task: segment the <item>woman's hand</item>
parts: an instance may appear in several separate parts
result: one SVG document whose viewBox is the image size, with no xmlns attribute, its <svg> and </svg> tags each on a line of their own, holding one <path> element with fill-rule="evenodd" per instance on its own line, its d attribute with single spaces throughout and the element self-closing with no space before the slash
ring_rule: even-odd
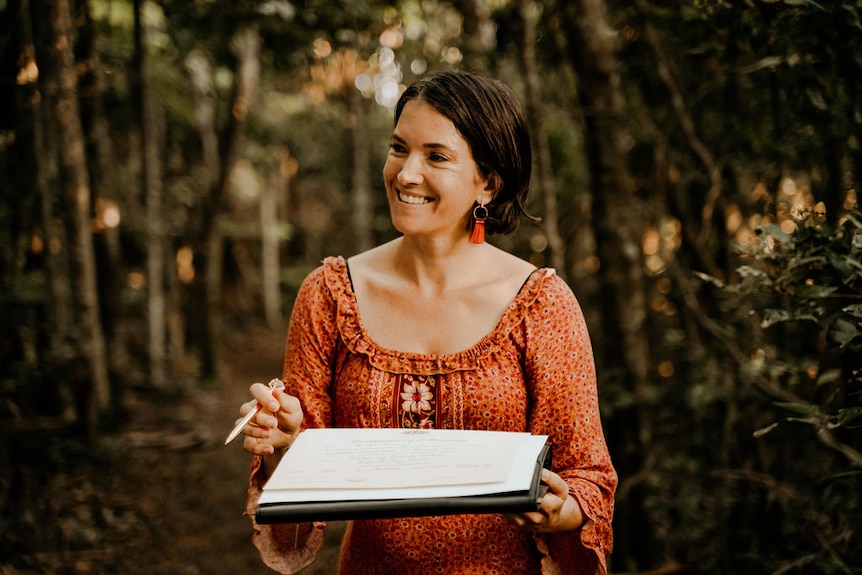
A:
<svg viewBox="0 0 862 575">
<path fill-rule="evenodd" d="M 304 417 L 300 403 L 297 398 L 278 389 L 274 390 L 261 383 L 255 383 L 250 388 L 250 393 L 254 399 L 242 405 L 240 411 L 244 415 L 256 408 L 259 403 L 262 407 L 260 411 L 243 430 L 244 437 L 243 448 L 255 455 L 268 456 L 288 449 L 298 433 Z"/>
<path fill-rule="evenodd" d="M 551 532 L 573 530 L 582 527 L 585 518 L 578 502 L 569 494 L 568 486 L 559 475 L 547 469 L 543 469 L 541 479 L 549 487 L 549 491 L 543 497 L 538 511 L 506 515 L 507 520 L 513 524 L 525 529 L 538 532 Z"/>
</svg>

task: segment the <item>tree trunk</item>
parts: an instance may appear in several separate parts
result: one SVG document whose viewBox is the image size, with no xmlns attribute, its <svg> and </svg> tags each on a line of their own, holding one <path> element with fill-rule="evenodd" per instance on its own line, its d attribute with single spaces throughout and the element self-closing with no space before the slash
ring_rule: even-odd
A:
<svg viewBox="0 0 862 575">
<path fill-rule="evenodd" d="M 346 87 L 347 95 L 348 111 L 351 118 L 350 128 L 353 162 L 351 198 L 352 209 L 351 216 L 354 242 L 352 246 L 356 253 L 362 252 L 372 247 L 373 209 L 373 198 L 370 171 L 369 147 L 366 138 L 364 100 L 360 92 L 351 84 Z"/>
<path fill-rule="evenodd" d="M 634 406 L 648 405 L 650 351 L 647 324 L 647 310 L 641 237 L 645 228 L 644 207 L 638 198 L 629 172 L 625 107 L 613 44 L 613 35 L 606 18 L 604 3 L 600 0 L 574 0 L 564 8 L 569 54 L 578 75 L 578 92 L 586 123 L 586 141 L 603 288 L 601 338 L 598 347 L 600 380 L 606 385 L 616 385 L 635 397 Z M 639 407 L 617 411 L 607 428 L 618 471 L 623 478 L 634 476 L 644 464 L 644 450 L 651 444 L 649 417 Z M 615 529 L 621 533 L 620 542 L 636 542 L 637 549 L 618 549 L 619 554 L 627 557 L 648 555 L 655 552 L 645 522 L 646 514 L 639 496 L 630 492 L 618 502 Z"/>
<path fill-rule="evenodd" d="M 81 77 L 81 100 L 85 104 L 82 114 L 89 144 L 89 170 L 92 175 L 92 190 L 96 208 L 95 235 L 96 260 L 98 269 L 100 313 L 109 354 L 109 367 L 113 373 L 120 373 L 127 368 L 129 360 L 122 328 L 120 324 L 122 311 L 121 298 L 122 290 L 119 222 L 112 220 L 112 210 L 116 209 L 119 215 L 119 204 L 115 183 L 115 168 L 116 160 L 113 150 L 109 123 L 106 115 L 103 94 L 102 68 L 95 41 L 95 33 L 87 0 L 77 0 L 78 15 L 75 19 L 79 30 L 79 56 L 84 72 Z"/>
<path fill-rule="evenodd" d="M 147 51 L 147 37 L 141 21 L 143 4 L 141 0 L 134 0 L 135 41 L 139 70 L 138 83 L 141 113 L 146 231 L 147 307 L 149 372 L 151 386 L 162 389 L 166 383 L 166 319 L 165 280 L 165 235 L 162 202 L 163 186 L 160 150 L 162 145 L 156 100 L 149 79 L 149 57 Z"/>
<path fill-rule="evenodd" d="M 191 288 L 193 300 L 197 306 L 192 321 L 195 326 L 193 330 L 201 355 L 201 373 L 206 379 L 215 376 L 217 370 L 215 353 L 214 326 L 218 324 L 218 310 L 215 304 L 221 281 L 221 274 L 214 273 L 213 249 L 214 244 L 221 243 L 216 219 L 225 194 L 230 185 L 231 173 L 241 151 L 242 134 L 260 77 L 260 56 L 261 40 L 257 29 L 251 26 L 241 27 L 232 40 L 231 46 L 237 59 L 237 68 L 235 74 L 234 94 L 230 103 L 230 114 L 225 135 L 218 150 L 221 161 L 202 208 L 197 227 L 189 235 L 193 238 L 195 275 Z"/>
<path fill-rule="evenodd" d="M 51 59 L 44 53 L 45 45 L 37 47 L 34 37 L 30 0 L 23 0 L 21 4 L 20 25 L 22 56 L 31 62 L 40 62 L 39 83 L 34 76 L 31 82 L 19 86 L 19 100 L 23 123 L 29 120 L 32 133 L 33 156 L 36 169 L 33 178 L 33 191 L 39 196 L 42 240 L 47 288 L 44 296 L 47 329 L 43 331 L 47 342 L 45 351 L 39 358 L 44 377 L 48 377 L 74 363 L 75 333 L 68 236 L 58 212 L 62 199 L 59 194 L 58 160 L 59 156 L 56 139 L 47 135 L 56 133 L 51 111 L 57 90 L 56 67 L 51 65 Z M 76 394 L 83 392 L 70 377 L 55 386 L 62 415 L 58 420 L 67 424 L 81 423 L 86 409 L 79 409 L 80 401 Z"/>
<path fill-rule="evenodd" d="M 72 51 L 71 22 L 68 0 L 56 0 L 52 2 L 50 19 L 53 36 L 53 48 L 59 81 L 55 110 L 60 140 L 60 154 L 63 171 L 64 191 L 69 200 L 74 232 L 73 277 L 77 278 L 76 290 L 79 308 L 76 320 L 82 332 L 80 343 L 88 364 L 90 380 L 92 384 L 92 398 L 86 415 L 87 429 L 90 436 L 94 436 L 99 411 L 109 408 L 111 398 L 105 344 L 99 315 L 95 260 L 93 246 L 90 189 L 89 176 L 87 172 L 82 128 L 78 107 L 78 80 Z"/>
<path fill-rule="evenodd" d="M 282 325 L 279 253 L 280 235 L 277 196 L 277 177 L 270 175 L 262 187 L 260 201 L 261 242 L 262 254 L 261 262 L 262 268 L 262 286 L 265 316 L 267 324 L 272 330 L 278 330 Z"/>
<path fill-rule="evenodd" d="M 462 32 L 460 37 L 463 65 L 466 69 L 477 70 L 486 69 L 485 54 L 489 51 L 483 33 L 487 30 L 488 14 L 484 7 L 476 0 L 455 0 L 452 4 L 462 18 Z"/>
<path fill-rule="evenodd" d="M 199 167 L 202 183 L 211 195 L 218 189 L 221 170 L 221 161 L 216 123 L 216 111 L 217 105 L 214 72 L 210 54 L 200 49 L 191 52 L 185 59 L 185 65 L 190 77 L 195 99 L 195 111 L 194 122 L 201 145 L 201 157 Z M 201 238 L 193 242 L 195 274 L 191 286 L 192 294 L 188 322 L 191 327 L 192 341 L 199 350 L 203 362 L 211 366 L 213 361 L 210 309 L 215 307 L 216 295 L 206 295 L 214 277 L 221 277 L 221 243 L 210 238 L 208 246 L 204 231 L 195 230 L 191 236 Z M 199 224 L 202 228 L 206 223 L 200 220 Z M 173 324 L 179 326 L 182 322 L 174 321 Z M 205 268 L 207 276 L 200 274 Z M 212 367 L 208 372 L 214 372 Z"/>
<path fill-rule="evenodd" d="M 520 0 L 519 9 L 523 26 L 523 45 L 520 53 L 525 82 L 527 113 L 533 136 L 533 142 L 536 152 L 536 162 L 538 170 L 537 178 L 544 208 L 543 222 L 550 252 L 549 264 L 556 269 L 558 275 L 565 280 L 567 275 L 567 267 L 565 263 L 565 245 L 559 230 L 559 213 L 557 201 L 557 191 L 551 163 L 550 144 L 544 126 L 544 118 L 542 100 L 541 80 L 536 57 L 536 44 L 537 40 L 536 27 L 538 14 L 536 10 L 537 5 L 531 0 Z"/>
<path fill-rule="evenodd" d="M 620 332 L 621 338 L 604 337 L 604 343 L 619 346 L 619 355 L 612 349 L 606 350 L 605 356 L 625 359 L 626 380 L 644 386 L 648 380 L 649 350 L 646 334 L 646 310 L 641 236 L 645 228 L 644 206 L 637 196 L 629 171 L 625 106 L 612 41 L 612 35 L 605 17 L 604 3 L 600 0 L 578 0 L 567 7 L 571 55 L 579 80 L 579 95 L 587 127 L 587 147 L 594 212 L 597 222 L 603 279 L 613 295 L 606 300 L 604 329 Z"/>
</svg>

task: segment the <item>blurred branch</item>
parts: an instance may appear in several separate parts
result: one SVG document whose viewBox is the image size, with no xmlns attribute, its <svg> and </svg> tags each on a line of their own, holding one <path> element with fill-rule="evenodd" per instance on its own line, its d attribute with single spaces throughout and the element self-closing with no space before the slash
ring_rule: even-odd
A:
<svg viewBox="0 0 862 575">
<path fill-rule="evenodd" d="M 862 468 L 862 453 L 845 444 L 838 441 L 829 429 L 822 427 L 818 429 L 817 436 L 821 443 L 843 454 L 850 462 L 855 467 Z"/>
<path fill-rule="evenodd" d="M 772 575 L 783 575 L 787 573 L 794 572 L 814 561 L 818 560 L 820 556 L 815 554 L 809 554 L 787 563 L 780 568 L 772 572 Z"/>
<path fill-rule="evenodd" d="M 700 306 L 689 278 L 676 260 L 669 262 L 668 268 L 680 290 L 686 307 L 694 320 L 707 332 L 720 342 L 733 360 L 740 366 L 744 366 L 749 360 L 730 333 L 706 314 Z M 816 408 L 821 420 L 825 421 L 828 417 L 818 406 L 807 401 L 792 392 L 778 387 L 769 379 L 763 376 L 758 376 L 752 382 L 760 391 L 773 400 L 798 404 L 802 404 Z M 848 445 L 839 441 L 829 429 L 821 425 L 817 429 L 816 437 L 824 445 L 844 455 L 852 466 L 862 468 L 862 453 Z"/>
<path fill-rule="evenodd" d="M 695 125 L 690 115 L 681 90 L 673 76 L 670 63 L 663 50 L 657 33 L 650 19 L 651 6 L 644 0 L 636 0 L 636 4 L 642 15 L 643 36 L 652 50 L 656 58 L 656 72 L 664 84 L 670 96 L 670 101 L 680 127 L 687 143 L 706 169 L 710 180 L 710 188 L 704 202 L 700 238 L 705 241 L 712 229 L 711 223 L 716 203 L 720 197 L 722 192 L 721 170 L 710 151 L 697 134 Z"/>
</svg>

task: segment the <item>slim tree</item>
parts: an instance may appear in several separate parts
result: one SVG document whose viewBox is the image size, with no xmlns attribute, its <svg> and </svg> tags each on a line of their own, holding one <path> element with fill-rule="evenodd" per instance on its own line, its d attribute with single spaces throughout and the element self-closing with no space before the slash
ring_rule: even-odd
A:
<svg viewBox="0 0 862 575">
<path fill-rule="evenodd" d="M 221 278 L 212 271 L 219 269 L 213 260 L 212 246 L 219 240 L 217 217 L 231 180 L 231 174 L 241 153 L 243 131 L 248 119 L 260 78 L 260 61 L 261 39 L 256 26 L 248 24 L 239 26 L 231 41 L 231 48 L 236 58 L 233 92 L 229 104 L 230 113 L 223 136 L 219 143 L 218 156 L 213 155 L 208 161 L 218 160 L 218 166 L 214 167 L 216 176 L 211 179 L 208 193 L 203 203 L 200 217 L 190 234 L 195 250 L 195 275 L 192 287 L 198 307 L 193 312 L 197 342 L 201 350 L 201 369 L 205 377 L 215 376 L 217 370 L 213 328 L 217 310 L 214 302 Z M 199 124 L 199 131 L 203 129 Z"/>
<path fill-rule="evenodd" d="M 538 7 L 532 0 L 519 0 L 519 11 L 523 27 L 522 45 L 519 56 L 525 79 L 525 95 L 527 113 L 533 135 L 534 146 L 536 151 L 537 181 L 541 194 L 544 211 L 543 224 L 550 251 L 550 263 L 562 278 L 566 280 L 565 244 L 560 233 L 559 224 L 559 213 L 557 201 L 557 190 L 553 174 L 549 138 L 544 126 L 544 120 L 541 76 L 536 54 Z"/>
<path fill-rule="evenodd" d="M 345 82 L 346 101 L 351 119 L 349 130 L 351 139 L 351 149 L 353 161 L 351 183 L 351 202 L 352 208 L 351 219 L 356 241 L 355 248 L 357 252 L 363 251 L 372 247 L 373 215 L 373 194 L 370 173 L 370 154 L 366 139 L 367 132 L 365 118 L 365 109 L 366 103 L 360 92 L 355 87 L 352 82 Z"/>
<path fill-rule="evenodd" d="M 106 347 L 100 319 L 92 232 L 90 186 L 86 163 L 83 133 L 78 104 L 78 80 L 72 48 L 71 21 L 68 0 L 54 0 L 50 6 L 50 19 L 52 35 L 52 56 L 56 67 L 58 83 L 54 112 L 58 129 L 63 189 L 71 209 L 71 222 L 73 230 L 72 266 L 77 299 L 76 320 L 80 330 L 79 342 L 81 355 L 87 359 L 92 390 L 86 416 L 87 428 L 90 435 L 95 435 L 95 427 L 100 411 L 108 408 L 111 399 L 108 375 Z"/>
<path fill-rule="evenodd" d="M 156 101 L 149 79 L 149 61 L 145 29 L 142 22 L 142 0 L 134 0 L 135 33 L 135 48 L 138 67 L 137 83 L 142 131 L 144 194 L 146 206 L 147 299 L 149 375 L 152 385 L 157 388 L 164 387 L 166 380 L 165 265 L 164 229 L 162 207 L 162 194 L 161 141 Z"/>
<path fill-rule="evenodd" d="M 123 372 L 129 361 L 121 321 L 121 261 L 119 223 L 109 221 L 105 214 L 118 205 L 116 182 L 116 159 L 105 104 L 103 70 L 96 42 L 98 32 L 92 17 L 90 0 L 76 0 L 76 23 L 78 32 L 77 59 L 81 64 L 80 86 L 82 119 L 86 133 L 88 168 L 91 178 L 92 197 L 95 204 L 95 243 L 98 278 L 100 310 L 109 358 L 109 367 L 113 373 Z"/>
<path fill-rule="evenodd" d="M 628 166 L 626 111 L 612 35 L 603 0 L 575 0 L 563 7 L 569 57 L 578 77 L 578 95 L 586 124 L 586 144 L 598 250 L 601 263 L 600 275 L 605 294 L 601 301 L 602 321 L 598 364 L 604 368 L 603 380 L 616 385 L 635 398 L 635 405 L 609 425 L 611 440 L 617 449 L 616 464 L 623 478 L 635 476 L 643 464 L 644 448 L 650 444 L 651 431 L 648 417 L 641 411 L 647 403 L 649 382 L 650 350 L 647 326 L 647 306 L 641 238 L 645 228 L 644 207 L 637 197 Z M 626 483 L 622 481 L 616 523 L 619 531 L 640 531 L 637 521 L 642 515 L 638 501 L 626 499 Z M 634 553 L 651 551 L 645 536 L 641 545 Z M 638 541 L 635 537 L 623 536 L 622 541 Z"/>
</svg>

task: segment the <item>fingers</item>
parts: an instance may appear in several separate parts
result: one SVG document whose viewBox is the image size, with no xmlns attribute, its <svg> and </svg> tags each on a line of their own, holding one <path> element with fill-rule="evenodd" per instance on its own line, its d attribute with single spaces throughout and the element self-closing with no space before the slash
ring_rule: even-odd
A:
<svg viewBox="0 0 862 575">
<path fill-rule="evenodd" d="M 299 430 L 302 423 L 304 414 L 299 399 L 282 391 L 276 391 L 272 394 L 279 404 L 279 408 L 275 413 L 278 419 L 276 423 L 285 432 L 291 434 Z"/>
<path fill-rule="evenodd" d="M 273 395 L 273 393 L 270 387 L 261 383 L 255 383 L 250 386 L 249 390 L 253 398 L 271 412 L 274 412 L 278 410 L 280 406 L 279 402 Z"/>
<path fill-rule="evenodd" d="M 277 425 L 277 420 L 267 409 L 257 409 L 262 405 L 255 400 L 244 404 L 240 407 L 240 412 L 243 416 L 235 421 L 233 425 L 239 425 L 245 418 L 246 420 L 251 412 L 255 412 L 251 419 L 247 421 L 243 429 L 246 433 L 250 432 L 255 428 L 270 428 Z"/>
<path fill-rule="evenodd" d="M 560 476 L 549 470 L 543 469 L 541 480 L 550 488 L 542 499 L 538 511 L 506 515 L 507 520 L 513 524 L 527 530 L 540 532 L 572 529 L 581 523 L 580 507 L 569 494 L 568 485 Z"/>
<path fill-rule="evenodd" d="M 255 455 L 267 456 L 275 453 L 275 447 L 267 442 L 255 438 L 247 434 L 243 442 L 243 449 Z"/>
<path fill-rule="evenodd" d="M 551 493 L 560 499 L 563 500 L 567 498 L 569 493 L 567 484 L 559 475 L 546 468 L 542 470 L 541 481 L 549 486 L 549 493 Z"/>
<path fill-rule="evenodd" d="M 244 435 L 243 446 L 245 450 L 258 455 L 271 455 L 278 449 L 288 447 L 300 430 L 303 420 L 303 411 L 298 398 L 260 383 L 255 383 L 248 388 L 253 399 L 241 406 L 240 412 L 245 415 L 261 406 L 261 408 L 244 427 L 242 432 Z"/>
<path fill-rule="evenodd" d="M 278 426 L 278 420 L 263 408 L 243 429 L 242 433 L 244 434 L 243 446 L 245 450 L 257 455 L 269 455 L 275 452 L 277 444 L 281 442 L 281 438 L 284 434 L 280 433 Z"/>
</svg>

